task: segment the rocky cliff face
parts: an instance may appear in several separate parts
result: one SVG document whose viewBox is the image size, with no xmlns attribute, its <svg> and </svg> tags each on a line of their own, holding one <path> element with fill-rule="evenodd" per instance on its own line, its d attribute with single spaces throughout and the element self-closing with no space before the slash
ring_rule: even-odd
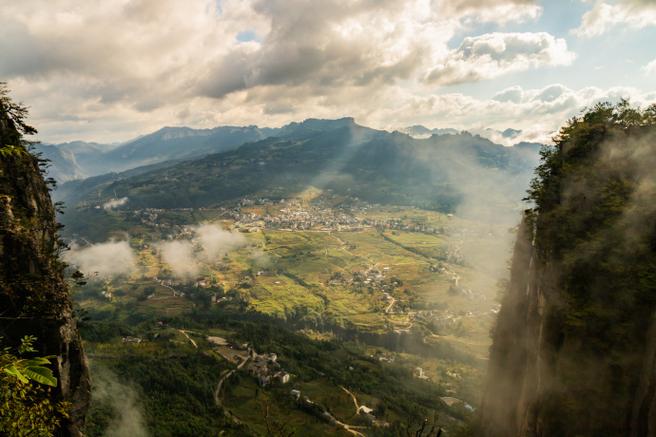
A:
<svg viewBox="0 0 656 437">
<path fill-rule="evenodd" d="M 40 171 L 38 160 L 26 151 L 21 144 L 19 132 L 11 119 L 0 104 L 0 335 L 6 343 L 17 344 L 24 335 L 33 335 L 38 338 L 36 346 L 43 355 L 56 355 L 56 366 L 55 373 L 59 381 L 58 388 L 52 392 L 57 399 L 71 403 L 70 419 L 61 425 L 59 436 L 79 435 L 90 396 L 88 370 L 79 335 L 73 316 L 72 306 L 63 274 L 63 266 L 58 257 L 61 246 L 57 236 L 58 225 L 55 220 L 55 211 L 49 195 L 49 191 Z"/>
<path fill-rule="evenodd" d="M 624 104 L 617 107 L 601 106 L 565 127 L 555 148 L 546 154 L 530 193 L 537 206 L 527 213 L 518 234 L 511 271 L 511 280 L 494 330 L 489 369 L 489 382 L 481 410 L 479 434 L 489 436 L 654 436 L 656 431 L 656 176 L 653 170 L 656 163 L 656 107 L 641 113 Z"/>
</svg>

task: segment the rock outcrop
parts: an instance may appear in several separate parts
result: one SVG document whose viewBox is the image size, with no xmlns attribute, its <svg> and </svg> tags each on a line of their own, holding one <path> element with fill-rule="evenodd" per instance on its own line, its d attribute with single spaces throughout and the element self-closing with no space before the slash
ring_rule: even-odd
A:
<svg viewBox="0 0 656 437">
<path fill-rule="evenodd" d="M 563 129 L 556 147 L 546 154 L 530 193 L 536 207 L 528 211 L 518 233 L 511 270 L 511 278 L 493 334 L 487 389 L 480 412 L 478 434 L 491 437 L 538 436 L 655 436 L 656 432 L 656 176 L 656 107 L 640 112 L 623 103 L 616 107 L 601 105 Z"/>
<path fill-rule="evenodd" d="M 55 375 L 58 379 L 58 386 L 52 393 L 56 401 L 70 402 L 70 417 L 59 429 L 58 436 L 79 436 L 90 398 L 90 387 L 86 360 L 74 318 L 72 305 L 63 272 L 64 266 L 58 258 L 62 245 L 57 237 L 58 225 L 55 219 L 55 210 L 50 198 L 48 186 L 44 180 L 37 158 L 26 151 L 16 125 L 0 102 L 0 335 L 5 343 L 17 345 L 23 336 L 32 335 L 38 337 L 36 345 L 42 355 L 56 355 Z"/>
</svg>

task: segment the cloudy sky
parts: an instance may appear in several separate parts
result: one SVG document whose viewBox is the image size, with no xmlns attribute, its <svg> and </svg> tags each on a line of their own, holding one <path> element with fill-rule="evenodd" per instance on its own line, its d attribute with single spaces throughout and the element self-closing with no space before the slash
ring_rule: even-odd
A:
<svg viewBox="0 0 656 437">
<path fill-rule="evenodd" d="M 544 140 L 567 118 L 593 102 L 624 96 L 641 105 L 656 102 L 656 0 L 83 0 L 26 0 L 4 2 L 0 12 L 0 80 L 7 81 L 15 97 L 31 107 L 32 119 L 42 141 L 57 142 L 80 139 L 115 143 L 168 126 L 210 127 L 227 124 L 277 126 L 303 118 L 354 116 L 359 123 L 378 128 L 392 129 L 418 123 L 431 127 L 522 129 L 526 139 Z"/>
</svg>

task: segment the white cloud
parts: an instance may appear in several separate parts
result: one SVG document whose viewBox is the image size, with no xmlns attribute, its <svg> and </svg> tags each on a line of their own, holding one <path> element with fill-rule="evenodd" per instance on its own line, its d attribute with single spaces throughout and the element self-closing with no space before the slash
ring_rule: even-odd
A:
<svg viewBox="0 0 656 437">
<path fill-rule="evenodd" d="M 573 30 L 574 34 L 580 37 L 590 38 L 601 35 L 614 28 L 620 26 L 633 29 L 641 29 L 650 26 L 656 26 L 656 3 L 652 0 L 620 0 L 615 3 L 611 3 L 603 1 L 597 1 L 591 9 L 583 15 L 581 25 L 577 28 Z"/>
<path fill-rule="evenodd" d="M 459 14 L 467 24 L 474 22 L 494 22 L 502 24 L 510 22 L 523 22 L 535 20 L 542 14 L 543 8 L 536 3 L 538 2 L 531 0 L 503 0 L 499 1 L 483 0 L 442 0 L 440 3 L 440 12 L 447 14 Z"/>
<path fill-rule="evenodd" d="M 643 70 L 645 74 L 652 75 L 656 75 L 656 59 L 653 60 L 646 65 L 645 65 L 642 70 Z"/>
<path fill-rule="evenodd" d="M 394 87 L 402 83 L 418 94 L 427 94 L 422 80 L 429 71 L 449 60 L 468 72 L 473 68 L 463 60 L 456 62 L 447 42 L 483 21 L 502 24 L 536 19 L 542 10 L 535 0 L 237 0 L 122 0 L 116 1 L 29 0 L 4 4 L 0 11 L 0 77 L 8 81 L 18 98 L 31 105 L 33 120 L 47 142 L 74 139 L 121 140 L 168 125 L 181 124 L 206 127 L 229 123 L 274 125 L 308 116 L 341 115 L 377 109 L 373 104 L 396 105 L 393 101 L 381 102 L 371 96 L 395 94 Z M 560 49 L 556 40 L 533 57 L 526 52 L 515 58 L 523 66 L 513 69 L 508 62 L 491 63 L 484 78 L 514 70 L 557 63 Z M 367 97 L 356 102 L 364 108 L 358 112 L 353 101 L 346 107 L 342 104 L 354 95 Z M 237 35 L 246 32 L 256 37 L 240 42 Z"/>
<path fill-rule="evenodd" d="M 106 202 L 102 205 L 102 208 L 106 210 L 110 210 L 124 205 L 128 203 L 128 198 L 126 197 L 112 199 Z"/>
<path fill-rule="evenodd" d="M 201 268 L 195 258 L 194 247 L 193 243 L 189 241 L 182 241 L 176 240 L 164 242 L 158 244 L 159 253 L 163 262 L 166 263 L 175 276 L 187 279 L 197 276 Z"/>
<path fill-rule="evenodd" d="M 431 71 L 427 77 L 428 81 L 444 84 L 452 84 L 494 78 L 504 74 L 547 66 L 559 66 L 568 65 L 573 62 L 575 55 L 567 49 L 567 42 L 563 39 L 558 39 L 547 33 L 491 33 L 465 39 L 458 49 L 451 52 L 443 63 Z"/>
<path fill-rule="evenodd" d="M 552 137 L 568 118 L 578 114 L 585 108 L 604 101 L 617 102 L 622 98 L 629 98 L 632 103 L 645 107 L 656 102 L 656 92 L 645 93 L 638 89 L 627 87 L 615 87 L 604 90 L 596 87 L 587 87 L 575 90 L 556 83 L 542 88 L 526 89 L 519 86 L 514 86 L 499 92 L 491 99 L 481 99 L 456 93 L 411 98 L 407 103 L 387 112 L 387 118 L 398 122 L 397 127 L 406 126 L 414 122 L 430 127 L 449 127 L 483 133 L 488 127 L 501 131 L 509 127 L 522 129 L 522 133 L 510 142 L 529 141 L 549 143 Z M 494 139 L 503 142 L 501 138 Z"/>
<path fill-rule="evenodd" d="M 191 279 L 200 273 L 204 263 L 214 263 L 218 261 L 229 252 L 247 244 L 245 237 L 239 233 L 226 230 L 217 225 L 209 224 L 204 224 L 188 228 L 192 233 L 191 239 L 185 240 L 175 240 L 158 243 L 157 247 L 162 261 L 167 264 L 175 276 L 184 279 Z"/>
<path fill-rule="evenodd" d="M 209 262 L 214 262 L 218 260 L 230 251 L 243 246 L 247 243 L 245 238 L 239 233 L 225 230 L 218 226 L 209 224 L 204 224 L 194 228 L 196 238 L 195 239 L 202 249 L 202 255 L 205 260 Z"/>
<path fill-rule="evenodd" d="M 73 245 L 69 251 L 64 254 L 64 258 L 66 262 L 74 265 L 88 277 L 92 278 L 97 277 L 104 279 L 109 279 L 116 276 L 128 275 L 135 271 L 137 266 L 136 257 L 129 245 L 128 241 L 108 241 L 108 242 L 96 244 L 85 247 L 81 247 Z"/>
</svg>

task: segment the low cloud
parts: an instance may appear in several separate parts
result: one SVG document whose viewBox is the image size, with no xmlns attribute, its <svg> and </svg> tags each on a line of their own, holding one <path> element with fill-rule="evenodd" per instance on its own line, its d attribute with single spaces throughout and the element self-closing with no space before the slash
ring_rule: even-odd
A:
<svg viewBox="0 0 656 437">
<path fill-rule="evenodd" d="M 194 228 L 195 240 L 201 248 L 201 256 L 209 262 L 213 262 L 217 261 L 223 257 L 229 252 L 246 244 L 246 239 L 241 233 L 225 230 L 216 225 L 206 224 Z"/>
<path fill-rule="evenodd" d="M 200 266 L 197 260 L 193 243 L 189 241 L 176 241 L 161 242 L 158 245 L 161 260 L 168 265 L 173 274 L 177 277 L 188 279 L 198 275 L 200 270 Z"/>
<path fill-rule="evenodd" d="M 103 437 L 120 437 L 124 436 L 139 437 L 145 437 L 149 436 L 143 415 L 141 403 L 137 392 L 134 388 L 122 381 L 112 372 L 105 368 L 92 363 L 93 377 L 93 402 L 101 404 L 108 407 L 112 416 Z"/>
<path fill-rule="evenodd" d="M 122 197 L 124 198 L 112 199 L 108 201 L 102 205 L 102 208 L 106 210 L 110 210 L 124 205 L 128 203 L 128 198 L 126 197 Z"/>
<path fill-rule="evenodd" d="M 110 279 L 117 276 L 129 275 L 135 271 L 137 267 L 137 258 L 127 241 L 108 241 L 108 242 L 90 245 L 91 246 L 81 247 L 77 245 L 72 245 L 70 250 L 64 254 L 64 261 L 75 266 L 89 278 L 97 277 L 103 279 Z"/>
<path fill-rule="evenodd" d="M 174 275 L 182 279 L 190 279 L 200 274 L 204 263 L 211 264 L 216 263 L 231 251 L 246 245 L 248 241 L 239 233 L 226 230 L 217 225 L 205 224 L 189 228 L 192 234 L 190 239 L 161 242 L 157 245 L 162 261 L 167 264 Z"/>
</svg>

